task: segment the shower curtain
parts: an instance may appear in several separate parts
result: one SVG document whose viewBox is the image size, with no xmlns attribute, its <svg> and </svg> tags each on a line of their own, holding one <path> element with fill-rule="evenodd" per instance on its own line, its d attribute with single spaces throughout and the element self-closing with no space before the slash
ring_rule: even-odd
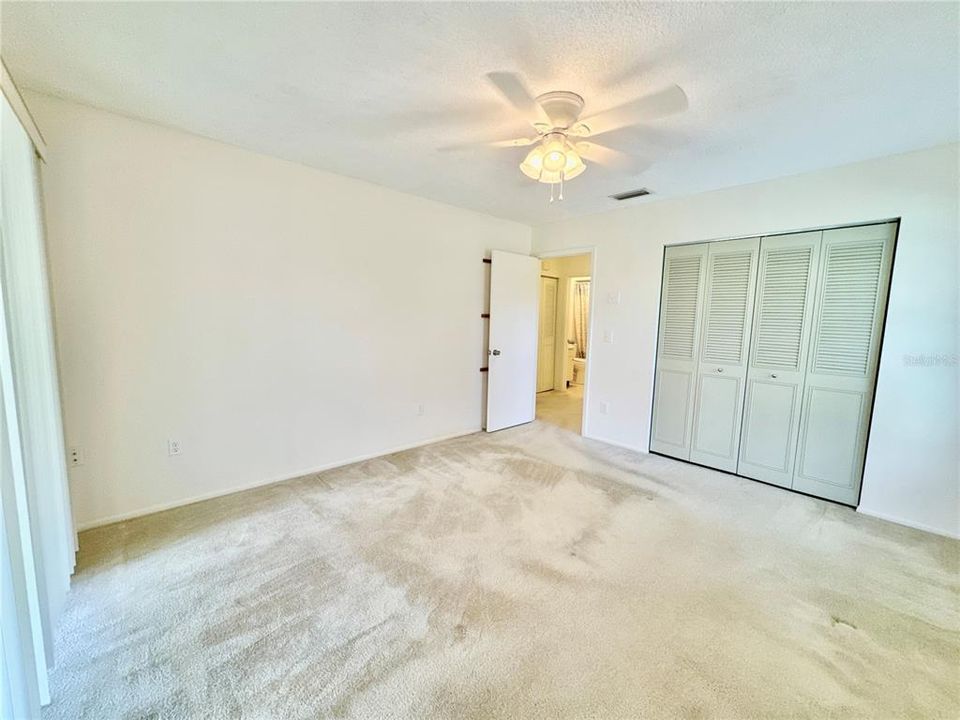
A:
<svg viewBox="0 0 960 720">
<path fill-rule="evenodd" d="M 590 280 L 580 280 L 575 282 L 573 304 L 573 326 L 576 348 L 576 358 L 586 358 L 590 286 Z"/>
</svg>

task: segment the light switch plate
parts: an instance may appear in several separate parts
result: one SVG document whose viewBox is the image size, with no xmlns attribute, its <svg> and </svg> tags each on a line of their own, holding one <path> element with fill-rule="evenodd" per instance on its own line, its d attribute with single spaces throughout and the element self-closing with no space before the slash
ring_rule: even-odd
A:
<svg viewBox="0 0 960 720">
<path fill-rule="evenodd" d="M 615 291 L 611 291 L 607 293 L 607 304 L 619 305 L 621 301 L 621 293 L 620 289 Z"/>
<path fill-rule="evenodd" d="M 614 343 L 614 335 L 613 331 L 608 329 L 609 330 L 604 330 L 603 335 L 603 343 Z"/>
</svg>

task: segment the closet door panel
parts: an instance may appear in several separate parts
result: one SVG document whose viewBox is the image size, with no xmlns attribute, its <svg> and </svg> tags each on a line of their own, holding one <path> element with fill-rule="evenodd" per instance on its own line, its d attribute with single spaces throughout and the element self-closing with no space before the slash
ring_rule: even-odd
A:
<svg viewBox="0 0 960 720">
<path fill-rule="evenodd" d="M 802 413 L 801 437 L 795 488 L 810 492 L 817 488 L 814 483 L 828 483 L 836 488 L 848 489 L 853 486 L 851 480 L 856 470 L 856 449 L 859 443 L 859 431 L 865 420 L 865 399 L 863 393 L 815 386 L 807 387 L 806 397 Z M 813 494 L 823 495 L 821 490 Z"/>
<path fill-rule="evenodd" d="M 804 394 L 794 489 L 853 505 L 858 501 L 876 373 L 896 227 L 895 223 L 825 231 Z"/>
<path fill-rule="evenodd" d="M 688 422 L 687 410 L 692 388 L 692 373 L 659 369 L 656 376 L 657 392 L 657 409 L 652 448 L 657 451 L 679 457 L 679 451 L 686 446 Z"/>
<path fill-rule="evenodd" d="M 690 459 L 695 462 L 730 472 L 736 471 L 753 307 L 760 238 L 711 243 L 709 247 L 704 298 L 701 346 L 694 409 L 693 435 Z"/>
<path fill-rule="evenodd" d="M 816 277 L 822 232 L 763 237 L 761 243 L 753 328 L 746 387 L 746 398 L 738 467 L 738 474 L 790 488 L 792 483 Z"/>
<path fill-rule="evenodd" d="M 707 252 L 706 244 L 668 247 L 665 251 L 654 395 L 654 407 L 650 446 L 651 450 L 682 459 L 689 459 L 694 381 L 699 349 L 700 319 Z"/>
<path fill-rule="evenodd" d="M 790 464 L 790 456 L 793 446 L 792 440 L 795 435 L 794 421 L 799 407 L 798 387 L 790 383 L 779 383 L 761 378 L 752 380 L 745 410 L 745 427 L 742 452 L 753 469 L 754 475 L 741 469 L 741 474 L 754 477 L 766 470 L 776 473 L 785 473 Z M 789 481 L 772 475 L 770 481 L 788 487 Z"/>
<path fill-rule="evenodd" d="M 695 420 L 694 444 L 691 453 L 691 461 L 721 469 L 731 471 L 735 470 L 738 438 L 736 432 L 742 412 L 742 384 L 739 378 L 727 376 L 700 375 Z"/>
</svg>

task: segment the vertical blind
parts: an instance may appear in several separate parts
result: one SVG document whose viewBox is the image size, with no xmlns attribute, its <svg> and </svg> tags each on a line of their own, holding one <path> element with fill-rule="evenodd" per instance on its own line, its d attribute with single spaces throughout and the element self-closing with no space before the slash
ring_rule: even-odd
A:
<svg viewBox="0 0 960 720">
<path fill-rule="evenodd" d="M 2 584 L 0 613 L 3 665 L 0 707 L 4 717 L 36 717 L 40 706 L 50 701 L 48 673 L 54 662 L 54 633 L 73 571 L 76 541 L 69 501 L 49 289 L 47 278 L 37 159 L 33 143 L 4 97 L 0 111 L 0 338 L 0 473 L 0 491 L 2 530 L 0 541 L 0 580 Z"/>
</svg>

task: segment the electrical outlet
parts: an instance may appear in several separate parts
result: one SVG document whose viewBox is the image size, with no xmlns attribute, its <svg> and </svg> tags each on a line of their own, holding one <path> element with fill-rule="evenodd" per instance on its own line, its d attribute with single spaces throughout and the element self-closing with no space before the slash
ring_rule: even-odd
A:
<svg viewBox="0 0 960 720">
<path fill-rule="evenodd" d="M 614 334 L 613 330 L 604 330 L 603 335 L 603 343 L 614 343 Z"/>
<path fill-rule="evenodd" d="M 424 404 L 421 403 L 417 405 L 417 415 L 422 417 L 425 413 L 425 408 Z"/>
<path fill-rule="evenodd" d="M 619 290 L 607 292 L 607 304 L 619 305 L 621 301 L 621 291 Z"/>
<path fill-rule="evenodd" d="M 171 456 L 180 455 L 182 451 L 180 440 L 170 439 L 168 441 L 168 455 Z"/>
<path fill-rule="evenodd" d="M 599 401 L 599 410 L 600 414 L 604 414 L 604 415 L 608 414 L 609 406 L 608 402 L 604 401 Z"/>
<path fill-rule="evenodd" d="M 78 446 L 73 446 L 68 449 L 68 463 L 70 467 L 76 467 L 84 464 L 84 456 L 82 448 Z"/>
</svg>

